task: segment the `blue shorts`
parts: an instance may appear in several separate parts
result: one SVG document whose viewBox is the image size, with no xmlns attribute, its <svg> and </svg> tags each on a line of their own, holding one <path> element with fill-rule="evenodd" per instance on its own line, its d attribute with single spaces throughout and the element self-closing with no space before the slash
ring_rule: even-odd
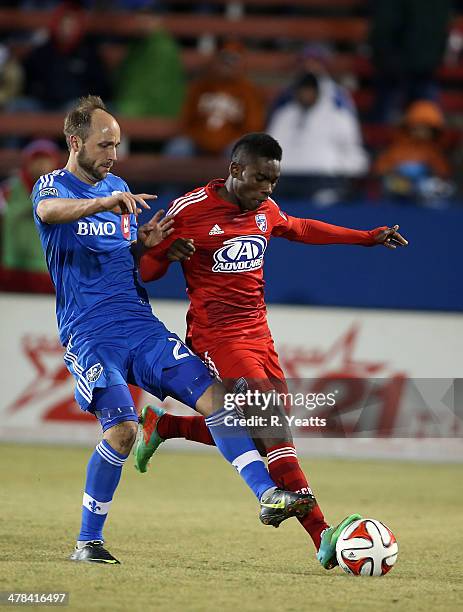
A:
<svg viewBox="0 0 463 612">
<path fill-rule="evenodd" d="M 177 335 L 167 330 L 163 324 L 154 319 L 132 320 L 114 322 L 108 321 L 107 325 L 98 327 L 97 333 L 81 329 L 69 339 L 64 357 L 67 368 L 73 375 L 76 381 L 75 397 L 82 410 L 94 411 L 93 395 L 95 389 L 131 384 L 138 386 L 162 400 L 169 395 L 194 409 L 199 398 L 215 380 L 205 365 L 180 339 Z M 121 402 L 127 405 L 127 393 L 122 393 Z"/>
</svg>

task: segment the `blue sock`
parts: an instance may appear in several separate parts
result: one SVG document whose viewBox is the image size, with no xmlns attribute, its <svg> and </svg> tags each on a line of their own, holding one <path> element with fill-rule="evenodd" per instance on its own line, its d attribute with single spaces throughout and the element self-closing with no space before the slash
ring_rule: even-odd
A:
<svg viewBox="0 0 463 612">
<path fill-rule="evenodd" d="M 106 440 L 102 440 L 97 446 L 91 457 L 87 467 L 87 475 L 83 500 L 81 531 L 77 540 L 81 541 L 103 540 L 102 531 L 114 494 L 120 479 L 123 465 L 127 457 L 114 450 Z"/>
<path fill-rule="evenodd" d="M 225 458 L 236 468 L 238 472 L 260 501 L 264 492 L 276 486 L 269 474 L 265 465 L 256 448 L 254 443 L 246 429 L 240 425 L 233 424 L 233 419 L 238 417 L 234 410 L 230 411 L 222 408 L 205 419 L 207 425 L 218 449 Z"/>
</svg>

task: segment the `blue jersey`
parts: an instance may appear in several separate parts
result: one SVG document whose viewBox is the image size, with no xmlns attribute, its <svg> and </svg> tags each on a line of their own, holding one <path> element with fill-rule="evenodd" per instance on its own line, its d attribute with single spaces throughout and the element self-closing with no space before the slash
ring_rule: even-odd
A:
<svg viewBox="0 0 463 612">
<path fill-rule="evenodd" d="M 65 224 L 49 224 L 42 222 L 35 212 L 40 200 L 54 198 L 68 198 L 85 199 L 109 196 L 116 192 L 129 191 L 127 184 L 120 178 L 111 174 L 93 186 L 81 181 L 69 171 L 62 169 L 43 176 L 35 184 L 32 194 L 35 221 L 38 229 L 50 274 L 56 289 L 56 310 L 60 339 L 65 346 L 71 334 L 84 328 L 89 330 L 94 329 L 101 323 L 126 319 L 135 316 L 147 316 L 157 321 L 151 311 L 145 289 L 140 286 L 135 262 L 131 250 L 131 243 L 137 239 L 137 223 L 134 215 L 103 212 Z"/>
</svg>

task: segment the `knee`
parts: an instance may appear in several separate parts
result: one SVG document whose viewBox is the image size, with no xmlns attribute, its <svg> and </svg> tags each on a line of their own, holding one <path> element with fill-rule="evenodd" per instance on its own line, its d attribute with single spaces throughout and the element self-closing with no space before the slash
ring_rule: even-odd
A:
<svg viewBox="0 0 463 612">
<path fill-rule="evenodd" d="M 127 421 L 120 424 L 121 428 L 119 440 L 122 447 L 124 447 L 129 453 L 134 443 L 136 438 L 138 426 L 135 422 L 131 421 Z"/>
<path fill-rule="evenodd" d="M 224 402 L 226 390 L 223 384 L 219 382 L 215 382 L 214 384 L 210 385 L 199 399 L 197 400 L 195 408 L 201 414 L 207 417 L 214 412 L 224 407 Z"/>
<path fill-rule="evenodd" d="M 116 451 L 124 455 L 128 455 L 135 441 L 138 427 L 137 423 L 133 421 L 126 421 L 116 425 L 110 429 L 106 431 L 104 437 Z"/>
</svg>

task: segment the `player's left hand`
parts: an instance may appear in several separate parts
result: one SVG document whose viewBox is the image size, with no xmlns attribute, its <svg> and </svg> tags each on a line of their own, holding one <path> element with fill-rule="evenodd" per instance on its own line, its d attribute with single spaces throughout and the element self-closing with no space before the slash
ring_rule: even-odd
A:
<svg viewBox="0 0 463 612">
<path fill-rule="evenodd" d="M 191 238 L 187 239 L 182 238 L 178 238 L 171 244 L 167 253 L 167 259 L 172 262 L 179 261 L 189 261 L 195 251 L 194 243 L 194 239 Z"/>
<path fill-rule="evenodd" d="M 138 232 L 138 239 L 143 245 L 147 249 L 154 247 L 171 234 L 174 230 L 173 226 L 174 224 L 174 220 L 173 216 L 165 216 L 163 219 L 164 210 L 159 210 L 147 223 L 139 227 Z"/>
<path fill-rule="evenodd" d="M 394 225 L 393 227 L 379 228 L 376 230 L 374 230 L 375 234 L 375 244 L 380 244 L 386 247 L 391 249 L 395 249 L 399 246 L 407 246 L 408 242 L 397 230 L 399 229 L 399 225 Z"/>
</svg>

